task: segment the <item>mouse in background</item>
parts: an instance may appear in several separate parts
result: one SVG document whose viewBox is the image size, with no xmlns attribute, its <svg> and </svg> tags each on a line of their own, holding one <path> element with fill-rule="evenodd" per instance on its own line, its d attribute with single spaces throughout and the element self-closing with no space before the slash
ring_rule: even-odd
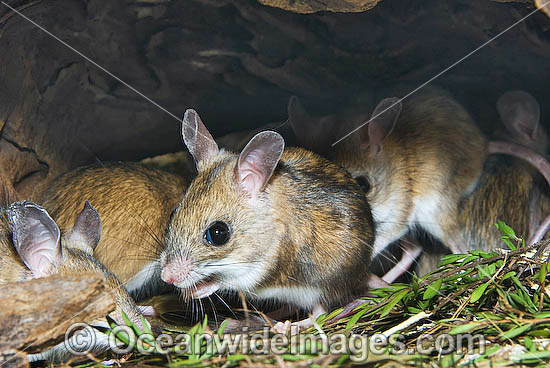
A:
<svg viewBox="0 0 550 368">
<path fill-rule="evenodd" d="M 464 108 L 446 93 L 436 88 L 430 88 L 410 97 L 402 107 L 398 98 L 383 99 L 374 110 L 370 121 L 361 113 L 353 112 L 347 115 L 311 118 L 295 97 L 289 103 L 289 121 L 299 139 L 307 145 L 312 146 L 350 171 L 367 191 L 377 229 L 374 253 L 376 255 L 391 243 L 402 237 L 406 231 L 421 228 L 455 253 L 465 253 L 468 249 L 459 233 L 447 229 L 458 229 L 459 202 L 475 191 L 483 172 L 486 157 L 490 154 L 504 154 L 513 155 L 531 163 L 550 178 L 550 171 L 546 161 L 531 150 L 521 147 L 513 137 L 504 141 L 487 141 Z M 393 279 L 410 266 L 421 251 L 420 245 L 410 241 L 404 247 L 405 255 L 392 272 L 384 276 L 385 280 Z M 507 107 L 513 101 L 516 105 L 511 110 L 523 111 L 522 116 L 534 113 L 528 108 L 534 104 L 526 100 L 524 95 L 516 93 L 505 97 Z M 527 136 L 541 130 L 528 130 L 529 124 L 508 119 L 507 128 L 514 129 Z M 332 147 L 332 142 L 353 131 L 362 122 L 369 121 L 368 126 L 360 129 L 341 142 Z M 543 138 L 533 135 L 539 145 L 545 145 Z M 313 131 L 313 141 L 311 135 L 304 137 L 307 131 Z"/>
<path fill-rule="evenodd" d="M 224 291 L 241 291 L 252 300 L 275 300 L 294 305 L 312 313 L 315 318 L 330 308 L 349 301 L 368 283 L 371 248 L 374 241 L 374 231 L 369 204 L 361 188 L 345 170 L 312 152 L 299 148 L 286 148 L 283 138 L 276 132 L 266 131 L 256 134 L 239 154 L 220 149 L 194 110 L 186 110 L 182 128 L 183 138 L 196 163 L 198 175 L 192 182 L 172 217 L 166 233 L 166 250 L 161 254 L 162 280 L 179 288 L 184 296 L 196 299 L 208 297 Z M 308 319 L 294 324 L 305 327 L 313 322 Z M 275 328 L 285 330 L 286 326 L 279 324 Z"/>
<path fill-rule="evenodd" d="M 541 111 L 537 100 L 531 95 L 524 91 L 509 91 L 502 95 L 497 102 L 496 107 L 505 129 L 499 129 L 494 134 L 496 139 L 501 138 L 504 142 L 495 141 L 489 143 L 489 152 L 511 155 L 516 157 L 510 163 L 510 167 L 515 167 L 536 182 L 527 185 L 534 191 L 529 203 L 529 211 L 530 217 L 528 229 L 528 244 L 533 244 L 541 240 L 550 228 L 550 211 L 539 212 L 539 197 L 550 190 L 550 164 L 548 160 L 548 134 L 540 122 Z M 541 174 L 546 181 L 546 185 L 541 183 Z M 510 146 L 507 142 L 515 143 Z M 508 192 L 512 188 L 506 188 Z"/>
<path fill-rule="evenodd" d="M 295 97 L 290 99 L 288 107 L 289 122 L 299 140 L 308 148 L 314 149 L 350 172 L 366 191 L 373 215 L 376 231 L 373 257 L 379 254 L 390 244 L 403 237 L 406 233 L 419 227 L 446 243 L 455 253 L 462 250 L 460 242 L 450 238 L 444 233 L 442 224 L 456 217 L 458 201 L 474 189 L 481 174 L 486 153 L 486 141 L 467 111 L 444 91 L 434 88 L 428 88 L 401 102 L 398 98 L 383 99 L 371 113 L 357 109 L 350 109 L 342 114 L 319 117 L 311 117 Z M 407 268 L 422 251 L 418 245 L 408 244 L 404 250 L 407 254 L 408 264 L 399 265 L 400 270 Z M 332 143 L 352 132 L 354 132 L 337 144 Z M 368 120 L 367 126 L 356 129 Z"/>
<path fill-rule="evenodd" d="M 97 212 L 87 201 L 77 218 L 71 231 L 62 236 L 58 226 L 43 208 L 30 201 L 15 202 L 0 211 L 0 283 L 22 282 L 55 274 L 72 275 L 88 271 L 101 274 L 105 279 L 107 287 L 115 294 L 116 308 L 110 315 L 117 323 L 124 325 L 122 310 L 131 321 L 142 328 L 142 313 L 117 277 L 93 257 L 94 249 L 97 245 L 101 236 L 101 222 Z M 63 342 L 46 351 L 28 356 L 31 361 L 46 360 L 56 362 L 65 361 L 73 356 Z M 109 349 L 107 336 L 93 329 L 96 336 L 92 353 L 99 354 Z M 88 322 L 93 326 L 109 327 L 106 320 Z"/>
<path fill-rule="evenodd" d="M 135 299 L 142 300 L 158 293 L 167 286 L 160 280 L 160 267 L 157 260 L 164 247 L 163 236 L 171 214 L 181 200 L 190 180 L 190 175 L 185 176 L 151 168 L 135 163 L 125 162 L 86 166 L 74 169 L 55 179 L 43 192 L 36 195 L 37 201 L 45 207 L 62 229 L 69 227 L 85 201 L 89 201 L 94 204 L 102 219 L 102 236 L 94 254 L 97 259 L 118 276 Z"/>
<path fill-rule="evenodd" d="M 502 150 L 505 154 L 488 155 L 478 187 L 472 194 L 461 201 L 457 227 L 447 228 L 446 232 L 453 232 L 461 238 L 468 250 L 475 249 L 492 250 L 502 247 L 501 233 L 494 227 L 499 219 L 514 229 L 518 237 L 523 237 L 528 245 L 533 244 L 541 240 L 548 230 L 550 211 L 550 186 L 547 156 L 548 142 L 548 134 L 540 123 L 540 108 L 534 97 L 524 91 L 510 91 L 501 96 L 496 105 L 505 129 L 498 129 L 493 136 L 504 141 L 493 141 L 488 144 L 498 147 L 511 147 L 515 150 Z"/>
</svg>

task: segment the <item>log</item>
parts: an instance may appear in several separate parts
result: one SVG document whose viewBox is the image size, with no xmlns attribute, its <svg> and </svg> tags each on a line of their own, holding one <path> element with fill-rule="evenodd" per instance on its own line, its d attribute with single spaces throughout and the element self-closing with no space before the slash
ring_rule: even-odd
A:
<svg viewBox="0 0 550 368">
<path fill-rule="evenodd" d="M 111 294 L 100 275 L 88 273 L 83 273 L 78 275 L 64 276 L 57 275 L 50 277 L 32 280 L 27 282 L 5 284 L 0 287 L 0 304 L 2 308 L 0 315 L 0 353 L 8 355 L 15 349 L 24 351 L 28 353 L 38 352 L 63 340 L 65 332 L 71 324 L 78 322 L 89 322 L 102 318 L 115 309 L 115 295 Z"/>
<path fill-rule="evenodd" d="M 382 0 L 349 0 L 345 1 L 339 0 L 315 1 L 309 0 L 259 0 L 262 4 L 283 9 L 285 10 L 303 14 L 309 14 L 321 11 L 338 12 L 348 13 L 349 12 L 363 12 L 373 8 Z"/>
<path fill-rule="evenodd" d="M 440 1 L 403 2 L 370 0 L 193 0 L 137 0 L 107 2 L 96 0 L 5 0 L 8 4 L 154 101 L 155 105 L 4 5 L 0 4 L 0 50 L 9 50 L 0 54 L 0 166 L 21 198 L 32 198 L 32 193 L 69 169 L 100 160 L 136 160 L 182 150 L 179 120 L 187 107 L 196 108 L 215 138 L 233 131 L 257 128 L 268 123 L 286 119 L 286 104 L 291 95 L 298 95 L 311 113 L 321 115 L 335 112 L 354 104 L 369 108 L 381 98 L 408 93 L 534 10 L 533 0 Z M 542 76 L 548 75 L 550 62 L 550 39 L 547 28 L 548 18 L 540 11 L 434 81 L 454 93 L 489 133 L 500 121 L 493 104 L 504 91 L 524 88 L 536 97 L 544 111 L 550 111 L 550 86 Z M 401 92 L 388 91 L 398 83 L 408 84 Z M 326 11 L 361 11 L 343 14 Z M 321 11 L 313 14 L 297 13 Z"/>
</svg>

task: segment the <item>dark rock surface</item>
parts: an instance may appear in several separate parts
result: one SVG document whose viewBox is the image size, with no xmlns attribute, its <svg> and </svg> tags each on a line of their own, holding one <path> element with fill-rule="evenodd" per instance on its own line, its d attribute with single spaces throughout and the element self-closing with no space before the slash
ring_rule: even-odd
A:
<svg viewBox="0 0 550 368">
<path fill-rule="evenodd" d="M 298 95 L 309 110 L 320 114 L 333 112 L 350 104 L 373 105 L 375 101 L 396 92 L 390 90 L 398 84 L 401 96 L 437 74 L 534 10 L 532 2 L 509 2 L 453 0 L 384 0 L 367 12 L 346 14 L 323 12 L 305 15 L 263 5 L 255 0 L 132 0 L 112 2 L 93 0 L 47 1 L 7 0 L 10 5 L 165 108 L 169 113 L 154 105 L 0 3 L 0 177 L 22 197 L 28 196 L 33 189 L 68 169 L 93 160 L 132 160 L 182 149 L 179 118 L 188 106 L 197 109 L 215 136 L 285 119 L 287 99 L 292 95 Z M 539 11 L 443 75 L 437 82 L 455 94 L 488 131 L 496 122 L 495 100 L 509 89 L 523 89 L 533 94 L 543 106 L 543 119 L 550 114 L 550 46 L 550 19 Z"/>
</svg>

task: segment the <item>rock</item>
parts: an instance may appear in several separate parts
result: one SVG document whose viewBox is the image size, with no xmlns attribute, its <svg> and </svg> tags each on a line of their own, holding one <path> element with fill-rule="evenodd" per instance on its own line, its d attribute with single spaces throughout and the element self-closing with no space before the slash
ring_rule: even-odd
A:
<svg viewBox="0 0 550 368">
<path fill-rule="evenodd" d="M 259 2 L 265 5 L 279 8 L 297 13 L 309 14 L 321 11 L 338 12 L 346 13 L 351 12 L 361 12 L 369 10 L 376 6 L 381 0 L 328 0 L 323 2 L 312 0 L 259 0 Z"/>
</svg>

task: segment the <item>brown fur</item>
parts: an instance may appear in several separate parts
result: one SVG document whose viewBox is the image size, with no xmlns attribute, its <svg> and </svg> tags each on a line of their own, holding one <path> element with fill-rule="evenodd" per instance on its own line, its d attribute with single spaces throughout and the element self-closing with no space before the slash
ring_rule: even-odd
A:
<svg viewBox="0 0 550 368">
<path fill-rule="evenodd" d="M 515 231 L 517 236 L 527 240 L 532 232 L 550 212 L 550 199 L 547 184 L 541 176 L 535 169 L 519 159 L 511 158 L 502 155 L 488 156 L 479 185 L 471 195 L 461 200 L 457 222 L 451 227 L 445 228 L 445 232 L 460 241 L 467 250 L 479 249 L 487 251 L 507 247 L 501 239 L 502 234 L 495 226 L 498 220 L 502 220 Z M 441 260 L 441 253 L 423 254 L 419 263 L 417 272 L 422 275 L 437 268 Z"/>
<path fill-rule="evenodd" d="M 478 188 L 472 195 L 462 201 L 458 221 L 459 228 L 447 229 L 458 233 L 468 249 L 479 249 L 490 250 L 503 247 L 500 231 L 495 227 L 497 220 L 501 220 L 514 229 L 517 235 L 527 240 L 529 237 L 531 217 L 533 215 L 535 228 L 550 211 L 550 199 L 548 195 L 547 183 L 537 173 L 532 167 L 518 159 L 512 159 L 502 156 L 494 156 L 487 159 L 486 167 Z M 534 209 L 529 205 L 534 203 Z"/>
<path fill-rule="evenodd" d="M 381 152 L 377 153 L 371 151 L 361 133 L 366 127 L 339 143 L 328 153 L 328 157 L 349 170 L 354 177 L 363 176 L 367 178 L 371 187 L 368 196 L 377 228 L 375 252 L 379 252 L 392 242 L 404 235 L 408 228 L 419 226 L 444 242 L 456 252 L 463 250 L 458 240 L 444 233 L 442 228 L 454 225 L 457 214 L 456 205 L 461 197 L 472 191 L 481 173 L 486 153 L 486 141 L 466 111 L 448 95 L 438 89 L 431 89 L 414 95 L 403 102 L 403 109 L 393 131 L 383 142 Z M 367 115 L 358 115 L 345 121 L 345 125 L 340 131 L 338 138 L 351 131 L 350 127 L 356 126 L 368 120 Z"/>
<path fill-rule="evenodd" d="M 125 283 L 141 271 L 145 265 L 156 260 L 162 250 L 162 240 L 170 215 L 181 199 L 187 186 L 186 178 L 159 170 L 151 169 L 138 164 L 124 163 L 112 163 L 99 166 L 86 166 L 71 171 L 61 176 L 53 182 L 47 190 L 38 196 L 39 202 L 45 207 L 62 229 L 72 226 L 75 217 L 80 211 L 86 199 L 99 211 L 102 222 L 102 238 L 95 251 L 96 258 L 113 272 Z"/>
<path fill-rule="evenodd" d="M 191 183 L 183 201 L 174 214 L 167 233 L 167 249 L 161 259 L 163 265 L 184 260 L 197 267 L 220 261 L 227 264 L 218 265 L 217 272 L 210 275 L 229 289 L 236 289 L 237 280 L 242 285 L 240 277 L 233 277 L 225 271 L 229 267 L 236 267 L 245 272 L 262 274 L 242 290 L 253 298 L 263 290 L 270 288 L 304 288 L 317 287 L 321 292 L 321 302 L 329 307 L 351 297 L 351 292 L 365 280 L 369 270 L 371 247 L 374 240 L 373 224 L 368 203 L 361 189 L 347 172 L 317 155 L 303 149 L 287 148 L 265 189 L 255 205 L 248 201 L 235 182 L 235 171 L 238 155 L 221 150 L 213 160 L 203 165 L 197 178 Z M 216 220 L 224 221 L 231 226 L 233 233 L 229 243 L 219 246 L 213 246 L 203 242 L 203 235 L 208 226 Z"/>
</svg>

